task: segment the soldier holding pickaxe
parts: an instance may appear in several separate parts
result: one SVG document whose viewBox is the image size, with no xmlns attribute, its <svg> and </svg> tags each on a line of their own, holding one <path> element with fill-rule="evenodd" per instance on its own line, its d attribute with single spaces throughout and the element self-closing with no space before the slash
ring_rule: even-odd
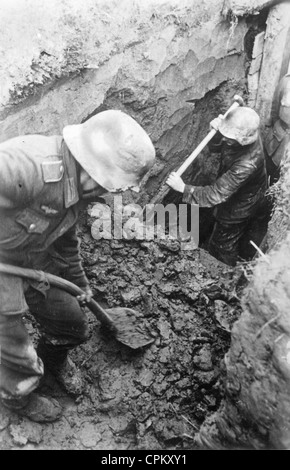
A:
<svg viewBox="0 0 290 470">
<path fill-rule="evenodd" d="M 251 258 L 251 245 L 242 246 L 245 235 L 251 228 L 254 222 L 259 226 L 252 237 L 259 244 L 264 234 L 261 228 L 266 216 L 264 212 L 265 204 L 265 194 L 267 187 L 267 178 L 265 160 L 259 131 L 260 121 L 258 114 L 251 108 L 237 106 L 224 116 L 221 115 L 211 122 L 211 132 L 207 141 L 211 139 L 210 150 L 220 152 L 221 158 L 221 164 L 218 177 L 214 184 L 206 186 L 194 186 L 186 184 L 182 180 L 180 171 L 171 173 L 166 182 L 169 187 L 183 194 L 183 202 L 191 204 L 197 204 L 201 207 L 214 207 L 215 224 L 208 245 L 209 252 L 218 259 L 226 264 L 234 266 L 239 258 L 246 259 Z"/>
</svg>

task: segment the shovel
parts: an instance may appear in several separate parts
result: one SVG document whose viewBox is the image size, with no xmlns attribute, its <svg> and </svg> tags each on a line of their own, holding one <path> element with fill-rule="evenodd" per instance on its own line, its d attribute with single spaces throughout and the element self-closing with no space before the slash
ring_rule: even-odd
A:
<svg viewBox="0 0 290 470">
<path fill-rule="evenodd" d="M 214 136 L 218 130 L 212 129 L 207 135 L 187 158 L 176 172 L 180 177 L 186 170 L 189 166 L 197 157 L 200 153 Z M 150 201 L 147 205 L 154 205 L 162 202 L 165 197 L 171 189 L 165 182 L 157 193 Z M 222 117 L 224 118 L 233 110 L 240 106 L 244 106 L 244 101 L 242 97 L 238 95 L 234 95 L 234 102 Z M 154 207 L 150 208 L 146 210 L 146 205 L 139 217 L 139 218 L 143 220 L 143 215 L 146 214 L 146 222 L 150 221 L 154 215 Z"/>
<path fill-rule="evenodd" d="M 139 349 L 152 343 L 155 339 L 147 333 L 144 325 L 142 325 L 142 314 L 132 309 L 128 308 L 118 307 L 104 310 L 95 300 L 91 299 L 86 305 L 95 316 L 103 325 L 107 327 L 110 332 L 119 342 L 133 349 Z M 0 263 L 0 272 L 36 281 L 42 283 L 45 288 L 48 288 L 50 285 L 61 289 L 75 296 L 84 295 L 84 291 L 73 283 L 55 275 L 38 270 L 29 269 L 7 264 Z"/>
</svg>

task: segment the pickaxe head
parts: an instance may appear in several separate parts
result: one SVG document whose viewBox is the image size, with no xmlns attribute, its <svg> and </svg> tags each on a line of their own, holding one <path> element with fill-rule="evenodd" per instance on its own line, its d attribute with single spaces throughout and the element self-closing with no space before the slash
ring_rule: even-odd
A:
<svg viewBox="0 0 290 470">
<path fill-rule="evenodd" d="M 235 95 L 233 99 L 234 99 L 234 101 L 238 103 L 240 106 L 244 106 L 245 104 L 244 100 L 243 99 L 240 95 Z M 195 103 L 199 100 L 197 99 L 190 99 L 188 100 L 185 101 L 192 104 L 197 104 Z"/>
<path fill-rule="evenodd" d="M 244 106 L 245 104 L 243 98 L 239 95 L 235 95 L 234 97 L 234 101 L 238 103 L 240 106 Z"/>
</svg>

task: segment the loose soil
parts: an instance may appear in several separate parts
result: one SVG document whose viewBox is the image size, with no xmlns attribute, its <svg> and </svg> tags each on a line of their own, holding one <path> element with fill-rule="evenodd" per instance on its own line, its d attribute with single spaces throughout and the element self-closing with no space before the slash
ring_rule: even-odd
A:
<svg viewBox="0 0 290 470">
<path fill-rule="evenodd" d="M 230 268 L 214 259 L 204 249 L 182 250 L 179 242 L 168 237 L 158 241 L 134 241 L 105 240 L 97 241 L 92 238 L 89 225 L 84 224 L 80 229 L 82 255 L 85 269 L 96 298 L 104 307 L 126 306 L 143 314 L 146 327 L 154 337 L 153 344 L 138 350 L 134 350 L 120 343 L 106 331 L 97 319 L 89 311 L 90 337 L 88 341 L 71 352 L 71 356 L 83 374 L 86 386 L 84 394 L 76 399 L 67 395 L 48 373 L 40 388 L 42 393 L 57 398 L 64 407 L 64 415 L 58 422 L 46 424 L 36 424 L 0 408 L 0 449 L 86 449 L 103 450 L 198 449 L 194 436 L 207 416 L 217 410 L 224 395 L 224 356 L 230 345 L 232 325 L 241 313 L 239 297 L 244 281 L 242 270 L 238 268 Z M 35 344 L 39 334 L 34 319 L 28 315 L 25 322 Z"/>
</svg>

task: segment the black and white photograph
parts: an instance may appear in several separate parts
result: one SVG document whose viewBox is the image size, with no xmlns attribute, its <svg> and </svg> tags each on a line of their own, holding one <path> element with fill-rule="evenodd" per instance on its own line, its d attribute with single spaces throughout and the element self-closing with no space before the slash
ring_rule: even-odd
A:
<svg viewBox="0 0 290 470">
<path fill-rule="evenodd" d="M 128 468 L 152 465 L 195 466 L 195 451 L 290 450 L 290 0 L 0 0 L 0 450 L 37 450 L 94 451 L 95 466 L 122 465 Z"/>
</svg>

